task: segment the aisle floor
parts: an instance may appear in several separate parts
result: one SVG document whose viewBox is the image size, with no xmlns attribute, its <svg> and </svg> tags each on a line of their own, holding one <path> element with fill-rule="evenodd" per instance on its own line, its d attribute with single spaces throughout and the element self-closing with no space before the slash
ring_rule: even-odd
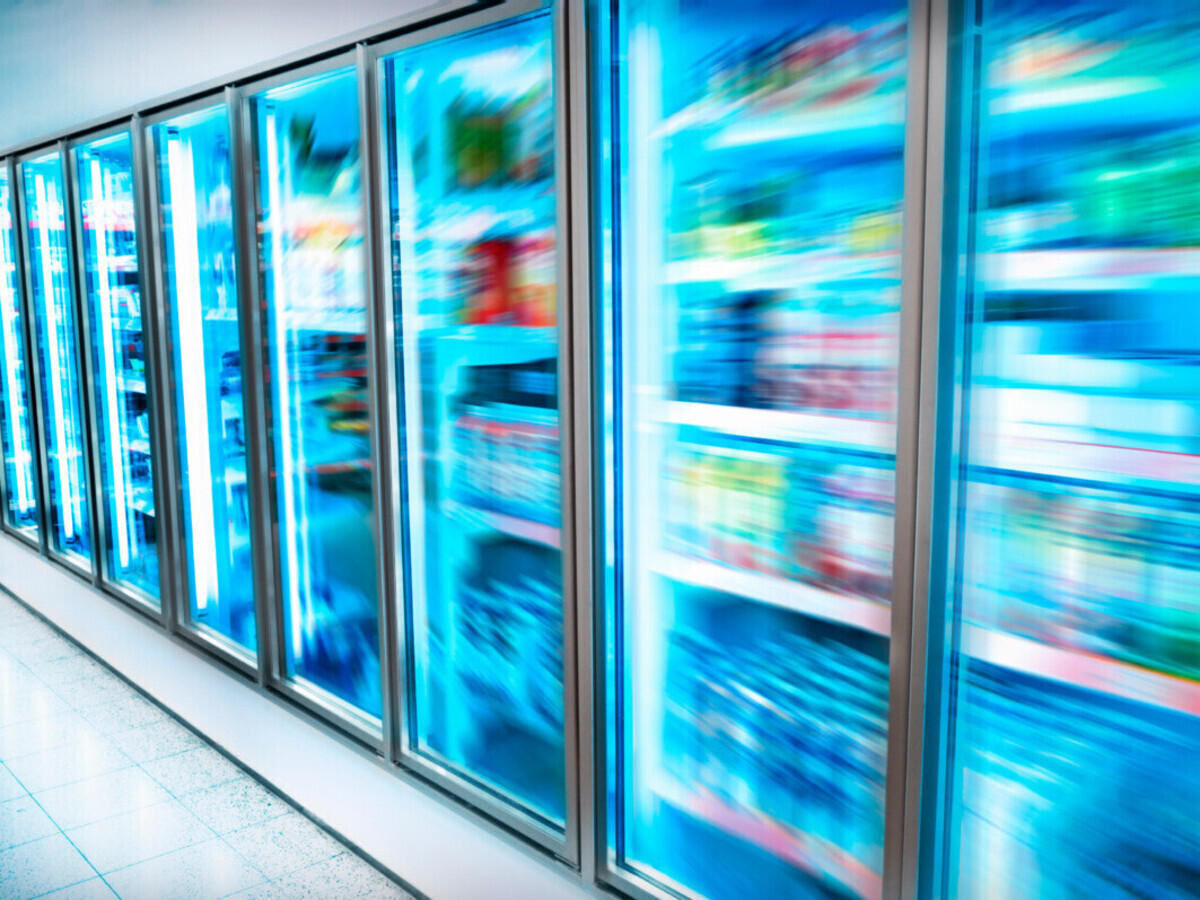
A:
<svg viewBox="0 0 1200 900">
<path fill-rule="evenodd" d="M 409 894 L 53 628 L 7 595 L 0 593 L 0 899 L 19 900 L 38 897 L 83 900 L 120 897 L 126 900 L 301 900 L 342 900 L 346 898 L 408 899 Z"/>
</svg>

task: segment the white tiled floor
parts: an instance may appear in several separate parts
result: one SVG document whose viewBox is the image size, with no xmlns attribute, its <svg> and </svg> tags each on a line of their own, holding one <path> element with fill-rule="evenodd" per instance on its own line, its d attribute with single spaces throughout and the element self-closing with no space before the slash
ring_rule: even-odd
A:
<svg viewBox="0 0 1200 900">
<path fill-rule="evenodd" d="M 220 900 L 348 900 L 352 898 L 408 898 L 407 893 L 127 684 L 8 596 L 0 592 L 0 899 L 23 900 L 39 897 L 67 900 Z"/>
</svg>

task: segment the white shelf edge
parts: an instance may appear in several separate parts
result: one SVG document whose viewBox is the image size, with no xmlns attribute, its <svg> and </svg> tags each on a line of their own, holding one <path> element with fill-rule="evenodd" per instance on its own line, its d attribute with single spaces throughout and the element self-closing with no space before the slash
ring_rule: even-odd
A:
<svg viewBox="0 0 1200 900">
<path fill-rule="evenodd" d="M 827 621 L 886 636 L 891 633 L 891 607 L 883 603 L 836 593 L 800 582 L 732 568 L 663 551 L 659 556 L 655 568 L 658 573 L 673 580 L 738 596 L 750 600 L 802 613 Z"/>
</svg>

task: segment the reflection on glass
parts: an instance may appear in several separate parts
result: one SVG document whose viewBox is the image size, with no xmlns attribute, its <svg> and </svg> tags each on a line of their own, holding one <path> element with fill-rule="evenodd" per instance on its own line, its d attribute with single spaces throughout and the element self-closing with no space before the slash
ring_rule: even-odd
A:
<svg viewBox="0 0 1200 900">
<path fill-rule="evenodd" d="M 14 203 L 7 168 L 0 166 L 0 448 L 3 452 L 4 480 L 7 496 L 3 517 L 8 525 L 36 540 L 39 531 L 36 469 L 33 454 L 32 418 L 26 376 L 23 312 L 21 307 L 13 213 Z"/>
<path fill-rule="evenodd" d="M 557 390 L 555 177 L 550 15 L 544 14 L 400 54 L 384 61 L 389 102 L 394 284 L 399 307 L 397 352 L 406 387 L 407 511 L 411 548 L 414 708 L 412 745 L 532 812 L 560 831 L 565 815 L 559 457 Z"/>
<path fill-rule="evenodd" d="M 64 173 L 60 156 L 54 153 L 21 164 L 25 200 L 30 292 L 41 394 L 42 432 L 45 444 L 49 486 L 49 546 L 56 554 L 90 569 L 92 551 L 88 497 L 87 464 L 85 459 L 77 339 L 65 213 Z"/>
<path fill-rule="evenodd" d="M 950 700 L 955 711 L 940 843 L 947 864 L 936 873 L 942 895 L 967 898 L 1194 897 L 1200 883 L 1200 483 L 1200 312 L 1200 7 L 1166 0 L 1132 4 L 1095 0 L 1052 4 L 995 0 L 965 36 L 966 73 L 980 80 L 961 159 L 965 241 L 946 268 L 966 274 L 958 287 L 965 332 L 960 347 L 962 445 L 956 516 L 958 570 L 946 579 L 958 588 L 949 608 L 959 617 Z"/>
<path fill-rule="evenodd" d="M 82 146 L 75 151 L 82 212 L 85 286 L 91 321 L 95 374 L 96 407 L 103 490 L 106 506 L 108 576 L 112 581 L 135 587 L 157 605 L 159 595 L 156 506 L 153 483 L 145 346 L 134 217 L 132 146 L 129 134 L 121 134 Z"/>
<path fill-rule="evenodd" d="M 253 581 L 237 288 L 235 275 L 232 183 L 227 108 L 222 105 L 156 125 L 155 132 L 168 312 L 172 338 L 179 434 L 177 444 L 188 573 L 189 621 L 211 629 L 253 654 L 257 648 Z"/>
<path fill-rule="evenodd" d="M 881 887 L 891 584 L 907 6 L 897 0 L 852 0 L 834 5 L 788 0 L 717 0 L 689 5 L 660 0 L 627 0 L 597 32 L 612 35 L 615 75 L 600 103 L 613 107 L 616 129 L 599 144 L 611 183 L 599 193 L 609 256 L 601 270 L 609 292 L 605 323 L 606 447 L 614 474 L 607 496 L 610 722 L 618 733 L 609 748 L 612 862 L 662 886 L 708 897 L 880 896 Z"/>
<path fill-rule="evenodd" d="M 286 655 L 289 672 L 373 716 L 381 716 L 375 540 L 372 529 L 372 484 L 368 405 L 367 308 L 357 84 L 354 70 L 343 70 L 268 91 L 253 98 L 259 170 L 260 246 L 270 359 L 270 389 Z"/>
</svg>

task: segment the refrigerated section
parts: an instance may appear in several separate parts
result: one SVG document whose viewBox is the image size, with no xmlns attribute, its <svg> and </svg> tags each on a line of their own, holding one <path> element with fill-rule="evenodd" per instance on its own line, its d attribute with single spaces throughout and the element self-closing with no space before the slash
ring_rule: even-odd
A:
<svg viewBox="0 0 1200 900">
<path fill-rule="evenodd" d="M 81 388 L 81 372 L 67 224 L 63 161 L 58 151 L 20 162 L 22 185 L 29 306 L 32 312 L 34 343 L 48 503 L 46 523 L 49 551 L 86 572 L 92 568 L 92 541 L 88 473 Z"/>
<path fill-rule="evenodd" d="M 222 104 L 172 118 L 152 127 L 158 187 L 161 262 L 165 292 L 162 302 L 169 329 L 177 429 L 175 440 L 186 576 L 187 622 L 253 656 L 257 651 L 253 555 L 251 551 L 251 505 L 247 473 L 247 425 L 243 395 L 243 372 L 235 249 L 235 225 L 228 107 Z"/>
<path fill-rule="evenodd" d="M 409 675 L 413 699 L 409 740 L 415 751 L 520 808 L 557 833 L 564 830 L 566 795 L 563 701 L 563 639 L 558 348 L 557 170 L 551 15 L 548 11 L 398 53 L 383 60 L 398 368 L 403 389 L 396 409 L 403 423 L 405 500 L 403 510 L 408 565 Z"/>
<path fill-rule="evenodd" d="M 368 298 L 357 74 L 351 67 L 265 90 L 251 98 L 256 151 L 260 280 L 269 364 L 268 386 L 286 673 L 375 718 L 382 716 L 376 542 L 373 526 L 373 481 L 369 407 Z"/>
<path fill-rule="evenodd" d="M 149 402 L 146 341 L 147 325 L 143 315 L 135 216 L 132 140 L 127 131 L 76 147 L 73 152 L 78 188 L 83 270 L 81 275 L 91 335 L 94 412 L 105 519 L 106 580 L 131 590 L 155 607 L 160 604 L 158 553 L 159 528 L 153 474 L 152 408 Z"/>
<path fill-rule="evenodd" d="M 39 492 L 29 388 L 27 380 L 25 318 L 18 262 L 14 211 L 16 201 L 9 178 L 10 169 L 0 163 L 0 449 L 3 455 L 4 521 L 7 526 L 35 542 L 40 540 Z"/>
<path fill-rule="evenodd" d="M 604 45 L 599 121 L 615 123 L 603 135 L 599 269 L 605 300 L 602 343 L 608 635 L 609 863 L 653 884 L 707 897 L 880 896 L 887 731 L 907 30 L 907 5 L 877 0 L 836 4 L 733 0 L 695 4 L 629 0 L 595 25 Z"/>
<path fill-rule="evenodd" d="M 1053 4 L 997 0 L 963 9 L 961 58 L 954 59 L 963 129 L 951 142 L 947 246 L 943 299 L 956 321 L 953 365 L 959 396 L 946 432 L 949 560 L 929 603 L 945 611 L 950 647 L 936 719 L 947 738 L 930 747 L 936 811 L 923 890 L 963 898 L 1186 897 L 1200 888 L 1200 445 L 1200 322 L 1196 305 L 1200 285 L 1200 9 L 1163 0 L 1134 4 L 1092 0 Z"/>
</svg>

